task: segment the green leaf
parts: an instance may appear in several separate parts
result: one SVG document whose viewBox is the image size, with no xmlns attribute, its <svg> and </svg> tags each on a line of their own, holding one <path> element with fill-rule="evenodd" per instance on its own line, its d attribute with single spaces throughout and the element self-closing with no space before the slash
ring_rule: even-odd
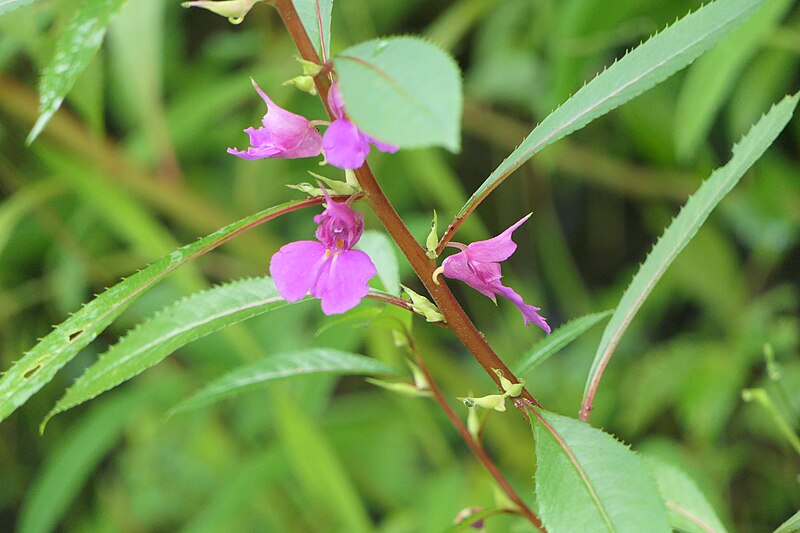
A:
<svg viewBox="0 0 800 533">
<path fill-rule="evenodd" d="M 572 320 L 554 331 L 549 335 L 535 344 L 532 349 L 521 359 L 514 371 L 515 375 L 521 375 L 529 371 L 545 361 L 551 356 L 559 351 L 603 319 L 611 315 L 612 311 L 608 310 L 583 316 Z"/>
<path fill-rule="evenodd" d="M 320 59 L 324 62 L 330 57 L 330 34 L 331 16 L 333 0 L 293 0 L 294 7 L 302 23 L 304 28 Z"/>
<path fill-rule="evenodd" d="M 29 144 L 33 142 L 53 115 L 58 109 L 80 74 L 90 62 L 101 45 L 108 25 L 127 0 L 86 0 L 75 12 L 57 42 L 54 57 L 45 68 L 39 85 L 40 115 L 26 141 Z"/>
<path fill-rule="evenodd" d="M 38 0 L 0 0 L 0 15 L 6 14 L 19 8 L 33 3 Z"/>
<path fill-rule="evenodd" d="M 396 296 L 400 296 L 400 281 L 398 260 L 394 249 L 395 247 L 394 243 L 382 232 L 373 230 L 366 230 L 363 234 L 356 247 L 369 255 L 375 266 L 385 291 L 390 294 Z"/>
<path fill-rule="evenodd" d="M 737 183 L 742 176 L 769 147 L 788 122 L 797 104 L 798 94 L 787 98 L 774 106 L 742 139 L 733 149 L 733 157 L 726 165 L 714 171 L 684 206 L 679 214 L 665 231 L 627 288 L 606 327 L 596 353 L 586 384 L 582 409 L 582 417 L 588 416 L 588 406 L 596 391 L 601 376 L 622 336 L 647 297 L 669 266 L 689 242 L 714 208 Z"/>
<path fill-rule="evenodd" d="M 655 482 L 648 474 L 640 458 L 627 447 L 609 435 L 580 421 L 536 409 L 533 422 L 536 445 L 537 467 L 535 478 L 537 499 L 541 518 L 548 531 L 557 532 L 565 531 L 596 532 L 666 533 L 670 531 L 666 511 Z"/>
<path fill-rule="evenodd" d="M 679 158 L 685 160 L 693 156 L 699 146 L 705 139 L 720 108 L 736 82 L 741 71 L 789 8 L 794 4 L 794 0 L 769 0 L 751 19 L 729 35 L 717 46 L 689 69 L 676 106 L 674 131 L 676 152 Z"/>
<path fill-rule="evenodd" d="M 44 533 L 54 531 L 59 520 L 90 475 L 115 444 L 134 411 L 151 400 L 153 389 L 149 387 L 127 390 L 111 397 L 105 402 L 99 403 L 73 426 L 67 435 L 55 445 L 54 452 L 48 459 L 28 490 L 20 513 L 18 533 Z"/>
<path fill-rule="evenodd" d="M 774 533 L 797 533 L 800 529 L 800 511 L 796 513 L 775 530 Z"/>
<path fill-rule="evenodd" d="M 368 41 L 349 48 L 336 57 L 335 66 L 348 114 L 363 131 L 383 142 L 397 145 L 403 148 L 411 148 L 435 145 L 443 146 L 454 152 L 460 149 L 460 127 L 462 107 L 462 86 L 460 72 L 453 58 L 434 45 L 414 37 L 395 37 Z"/>
<path fill-rule="evenodd" d="M 332 349 L 315 348 L 307 350 L 277 354 L 257 362 L 239 368 L 210 383 L 170 410 L 171 414 L 201 407 L 214 403 L 222 399 L 256 388 L 273 381 L 313 374 L 352 375 L 364 375 L 379 374 L 400 376 L 399 372 L 389 365 L 368 357 Z"/>
<path fill-rule="evenodd" d="M 136 300 L 170 273 L 186 263 L 206 253 L 239 234 L 280 215 L 300 207 L 319 204 L 319 199 L 304 199 L 285 203 L 252 215 L 236 222 L 192 244 L 184 246 L 105 291 L 53 330 L 0 377 L 0 422 L 4 419 L 31 396 L 52 379 L 56 372 L 102 332 L 126 309 Z"/>
<path fill-rule="evenodd" d="M 766 0 L 717 0 L 698 9 L 656 35 L 626 55 L 592 80 L 543 120 L 485 181 L 462 208 L 457 216 L 462 217 L 473 210 L 487 195 L 519 167 L 539 151 L 648 90 L 688 65 L 751 15 Z"/>
<path fill-rule="evenodd" d="M 674 530 L 689 533 L 726 533 L 727 531 L 714 510 L 703 494 L 693 481 L 682 471 L 674 466 L 651 456 L 643 457 L 646 466 L 656 480 L 661 494 L 667 508 L 670 524 Z"/>
<path fill-rule="evenodd" d="M 191 296 L 171 305 L 137 327 L 113 346 L 80 376 L 42 421 L 42 429 L 53 416 L 91 399 L 154 366 L 183 346 L 226 327 L 291 304 L 282 299 L 271 278 L 264 277 L 228 283 Z"/>
</svg>

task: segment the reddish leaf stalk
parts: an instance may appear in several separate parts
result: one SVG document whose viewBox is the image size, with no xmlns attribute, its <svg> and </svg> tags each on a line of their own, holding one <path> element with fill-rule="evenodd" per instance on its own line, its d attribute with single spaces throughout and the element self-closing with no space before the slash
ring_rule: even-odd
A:
<svg viewBox="0 0 800 533">
<path fill-rule="evenodd" d="M 432 276 L 437 264 L 427 257 L 423 248 L 414 238 L 380 187 L 369 166 L 366 162 L 361 168 L 355 170 L 355 174 L 362 188 L 368 203 L 386 229 L 397 244 L 426 288 L 444 316 L 449 327 L 497 385 L 501 389 L 500 380 L 494 370 L 500 370 L 507 379 L 514 383 L 519 382 L 511 371 L 493 350 L 466 314 L 444 281 L 439 284 L 434 283 Z M 320 60 L 299 19 L 291 0 L 275 0 L 275 6 L 303 59 L 320 64 Z M 321 99 L 329 115 L 333 118 L 327 103 L 327 96 L 331 81 L 323 75 L 315 77 L 315 83 Z M 524 388 L 521 397 L 513 403 L 522 411 L 526 405 L 540 405 Z"/>
<path fill-rule="evenodd" d="M 416 353 L 416 363 L 424 374 L 434 398 L 469 447 L 475 457 L 482 463 L 501 489 L 518 508 L 519 513 L 529 521 L 540 531 L 546 531 L 540 519 L 530 509 L 510 485 L 488 455 L 480 443 L 473 438 L 469 431 L 448 403 L 442 392 L 437 385 L 421 357 Z"/>
</svg>

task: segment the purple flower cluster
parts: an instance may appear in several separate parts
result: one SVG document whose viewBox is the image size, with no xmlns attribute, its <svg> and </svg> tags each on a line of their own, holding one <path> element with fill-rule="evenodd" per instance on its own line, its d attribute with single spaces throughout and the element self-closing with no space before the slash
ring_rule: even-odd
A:
<svg viewBox="0 0 800 533">
<path fill-rule="evenodd" d="M 249 136 L 251 146 L 244 150 L 229 147 L 227 152 L 247 160 L 266 158 L 301 158 L 317 156 L 324 152 L 327 161 L 334 166 L 345 169 L 355 169 L 362 166 L 370 150 L 370 143 L 383 152 L 395 153 L 400 147 L 383 143 L 362 132 L 346 115 L 343 97 L 336 81 L 332 84 L 328 94 L 328 102 L 335 119 L 329 126 L 323 137 L 315 126 L 324 122 L 318 121 L 312 122 L 301 116 L 290 112 L 276 105 L 263 90 L 253 81 L 253 85 L 267 106 L 267 111 L 262 120 L 262 127 L 256 129 L 251 127 L 244 130 Z"/>
</svg>

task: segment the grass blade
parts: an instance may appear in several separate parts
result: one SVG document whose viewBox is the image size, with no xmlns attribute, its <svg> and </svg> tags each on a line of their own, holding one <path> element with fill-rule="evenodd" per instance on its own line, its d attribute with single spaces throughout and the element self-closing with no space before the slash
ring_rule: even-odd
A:
<svg viewBox="0 0 800 533">
<path fill-rule="evenodd" d="M 581 418 L 586 420 L 602 374 L 622 336 L 647 297 L 669 266 L 697 232 L 714 208 L 737 183 L 742 176 L 772 143 L 788 122 L 797 104 L 798 94 L 781 101 L 759 120 L 733 149 L 733 156 L 727 164 L 713 172 L 711 176 L 687 202 L 679 214 L 665 231 L 627 288 L 605 329 L 587 380 L 581 410 Z"/>
<path fill-rule="evenodd" d="M 572 320 L 554 331 L 549 335 L 535 344 L 531 350 L 526 354 L 518 364 L 514 372 L 518 377 L 529 371 L 545 361 L 570 343 L 603 319 L 611 315 L 612 311 L 608 310 L 583 316 Z"/>
</svg>

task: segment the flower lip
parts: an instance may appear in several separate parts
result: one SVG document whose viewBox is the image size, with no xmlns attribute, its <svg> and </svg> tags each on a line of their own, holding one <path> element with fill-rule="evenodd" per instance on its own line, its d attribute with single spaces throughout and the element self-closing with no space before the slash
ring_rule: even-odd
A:
<svg viewBox="0 0 800 533">
<path fill-rule="evenodd" d="M 348 202 L 338 203 L 332 200 L 325 187 L 321 183 L 320 186 L 326 200 L 326 209 L 321 213 L 313 218 L 318 225 L 315 237 L 330 250 L 350 250 L 358 241 L 363 233 L 364 224 L 363 215 L 349 206 Z"/>
</svg>

